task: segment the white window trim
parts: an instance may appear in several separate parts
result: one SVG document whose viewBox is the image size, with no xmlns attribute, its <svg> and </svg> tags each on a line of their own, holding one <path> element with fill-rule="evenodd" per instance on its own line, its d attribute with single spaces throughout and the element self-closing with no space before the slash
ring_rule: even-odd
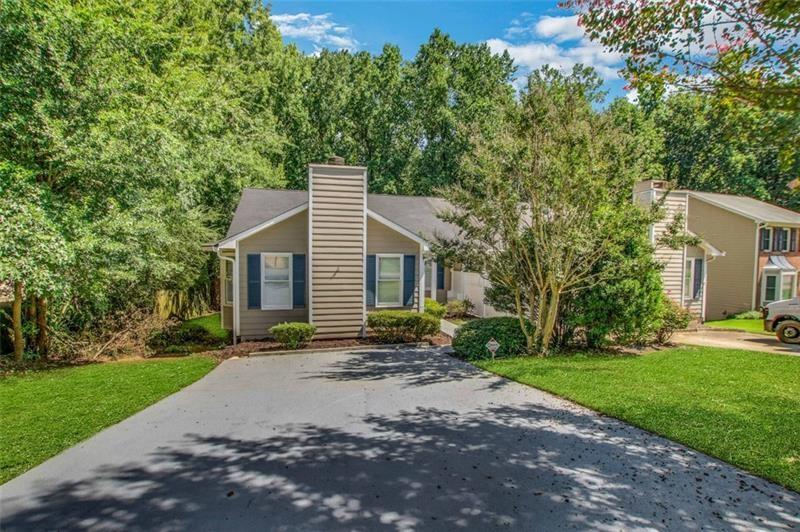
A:
<svg viewBox="0 0 800 532">
<path fill-rule="evenodd" d="M 398 307 L 404 306 L 403 301 L 404 268 L 404 263 L 403 254 L 376 254 L 375 275 L 375 285 L 374 289 L 375 293 L 375 304 L 376 308 Z M 378 285 L 381 280 L 380 275 L 380 260 L 383 258 L 398 258 L 400 265 L 398 302 L 380 303 L 379 298 Z M 393 279 L 385 279 L 388 280 L 395 280 Z"/>
<path fill-rule="evenodd" d="M 763 230 L 769 233 L 768 246 L 765 248 L 763 248 L 763 238 L 759 243 L 759 250 L 763 252 L 768 252 L 772 250 L 773 244 L 773 228 L 769 227 L 764 227 Z"/>
<path fill-rule="evenodd" d="M 684 261 L 684 268 L 688 269 L 689 277 L 688 290 L 686 284 L 686 271 L 684 271 L 683 286 L 684 293 L 683 298 L 684 301 L 693 301 L 693 292 L 695 272 L 695 265 L 694 258 L 688 257 Z"/>
<path fill-rule="evenodd" d="M 782 233 L 786 236 L 783 240 L 783 244 L 780 250 L 778 251 L 784 252 L 788 252 L 789 248 L 789 244 L 790 232 L 788 228 L 779 228 L 778 230 L 784 232 Z"/>
<path fill-rule="evenodd" d="M 234 281 L 233 283 L 234 263 L 230 260 L 223 260 L 223 304 L 226 306 L 232 306 L 234 303 Z M 228 281 L 230 278 L 231 290 L 228 290 Z M 228 274 L 228 267 L 230 267 L 230 277 Z"/>
<path fill-rule="evenodd" d="M 293 253 L 279 252 L 260 252 L 261 268 L 261 310 L 293 310 Z M 264 303 L 266 292 L 266 283 L 268 282 L 265 277 L 265 260 L 266 256 L 286 257 L 288 260 L 289 280 L 288 278 L 289 288 L 289 296 L 287 305 L 267 305 Z"/>
<path fill-rule="evenodd" d="M 784 279 L 788 277 L 790 279 L 789 283 L 790 287 L 790 293 L 788 299 L 790 299 L 794 297 L 796 293 L 796 281 L 797 277 L 796 273 L 792 272 L 782 272 L 780 275 L 781 284 L 780 282 L 780 290 L 779 295 L 781 299 L 779 300 L 783 300 Z"/>
</svg>

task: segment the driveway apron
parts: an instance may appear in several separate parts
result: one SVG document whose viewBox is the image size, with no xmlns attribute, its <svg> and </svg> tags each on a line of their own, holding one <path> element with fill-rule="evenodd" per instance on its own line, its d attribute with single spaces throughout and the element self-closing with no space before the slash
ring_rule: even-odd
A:
<svg viewBox="0 0 800 532">
<path fill-rule="evenodd" d="M 0 530 L 393 530 L 522 529 L 528 530 L 711 529 L 768 530 L 800 528 L 800 496 L 684 447 L 537 390 L 490 375 L 434 349 L 416 349 L 257 357 L 226 361 L 205 378 L 0 487 Z"/>
</svg>

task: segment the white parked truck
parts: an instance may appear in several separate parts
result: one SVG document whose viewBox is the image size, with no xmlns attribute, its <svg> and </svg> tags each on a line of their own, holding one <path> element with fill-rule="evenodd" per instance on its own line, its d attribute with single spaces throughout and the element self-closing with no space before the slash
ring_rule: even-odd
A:
<svg viewBox="0 0 800 532">
<path fill-rule="evenodd" d="M 764 321 L 764 330 L 771 332 L 775 332 L 778 339 L 782 342 L 792 344 L 800 344 L 800 297 L 773 302 L 766 305 L 763 309 L 762 313 Z"/>
</svg>

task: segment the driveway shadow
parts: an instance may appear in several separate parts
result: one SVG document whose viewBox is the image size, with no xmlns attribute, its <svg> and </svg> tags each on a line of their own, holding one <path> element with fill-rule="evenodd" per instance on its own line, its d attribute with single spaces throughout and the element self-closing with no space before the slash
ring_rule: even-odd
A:
<svg viewBox="0 0 800 532">
<path fill-rule="evenodd" d="M 305 379 L 323 379 L 346 382 L 363 380 L 370 381 L 380 381 L 388 379 L 397 379 L 403 387 L 425 386 L 450 382 L 466 379 L 485 381 L 487 388 L 494 389 L 504 386 L 507 382 L 477 368 L 472 365 L 449 356 L 444 349 L 423 348 L 425 349 L 374 350 L 355 352 L 327 365 L 324 370 L 310 373 L 304 376 Z"/>
<path fill-rule="evenodd" d="M 284 425 L 256 440 L 192 434 L 152 453 L 146 464 L 132 463 L 104 467 L 82 482 L 62 482 L 42 487 L 24 509 L 6 511 L 2 517 L 2 530 L 60 529 L 145 530 L 346 530 L 562 529 L 701 528 L 786 528 L 799 525 L 800 502 L 796 495 L 654 437 L 644 437 L 623 424 L 578 412 L 529 404 L 514 406 L 487 406 L 467 413 L 421 407 L 390 416 L 367 416 L 362 427 L 351 430 L 308 424 Z"/>
</svg>

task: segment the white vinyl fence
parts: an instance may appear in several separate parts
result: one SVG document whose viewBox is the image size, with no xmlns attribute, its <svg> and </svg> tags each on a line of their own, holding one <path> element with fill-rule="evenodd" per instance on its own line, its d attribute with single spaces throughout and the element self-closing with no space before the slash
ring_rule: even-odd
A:
<svg viewBox="0 0 800 532">
<path fill-rule="evenodd" d="M 484 289 L 490 285 L 489 281 L 476 273 L 457 271 L 452 271 L 451 289 L 448 293 L 448 300 L 459 299 L 469 299 L 474 305 L 473 313 L 479 317 L 486 317 L 503 316 L 508 314 L 496 310 L 490 305 L 484 303 Z"/>
</svg>

